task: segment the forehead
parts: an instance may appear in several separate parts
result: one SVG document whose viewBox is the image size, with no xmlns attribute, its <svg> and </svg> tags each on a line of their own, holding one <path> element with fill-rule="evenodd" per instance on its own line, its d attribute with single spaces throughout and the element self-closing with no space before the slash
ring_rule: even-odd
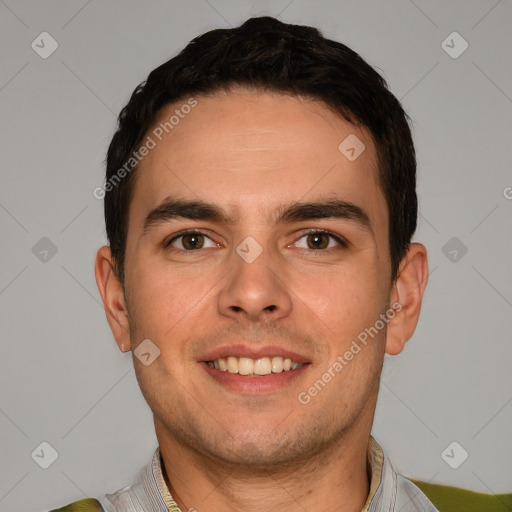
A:
<svg viewBox="0 0 512 512">
<path fill-rule="evenodd" d="M 130 211 L 130 224 L 135 223 L 139 228 L 145 214 L 171 194 L 218 204 L 251 222 L 258 222 L 260 215 L 268 219 L 268 211 L 277 209 L 281 204 L 300 200 L 311 201 L 318 197 L 328 197 L 346 199 L 365 208 L 376 227 L 386 228 L 387 224 L 385 203 L 377 179 L 377 157 L 374 144 L 367 130 L 349 123 L 321 102 L 307 98 L 263 92 L 238 91 L 194 98 L 196 105 L 188 109 L 183 106 L 192 104 L 188 99 L 163 107 L 154 126 L 147 134 L 154 142 L 154 146 L 140 163 Z M 347 159 L 347 145 L 359 152 L 364 146 L 364 151 L 355 159 Z"/>
</svg>

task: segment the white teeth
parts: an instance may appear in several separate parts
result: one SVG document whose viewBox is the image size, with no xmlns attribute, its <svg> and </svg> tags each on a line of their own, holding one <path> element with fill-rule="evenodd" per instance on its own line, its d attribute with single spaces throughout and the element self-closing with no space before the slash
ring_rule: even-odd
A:
<svg viewBox="0 0 512 512">
<path fill-rule="evenodd" d="M 227 371 L 231 373 L 238 373 L 238 359 L 234 357 L 231 356 L 227 358 Z"/>
<path fill-rule="evenodd" d="M 266 357 L 258 359 L 257 359 L 254 364 L 254 368 L 253 373 L 257 375 L 267 375 L 271 373 L 272 371 L 270 358 Z"/>
<path fill-rule="evenodd" d="M 254 360 L 254 359 L 243 357 L 239 358 L 232 356 L 225 358 L 220 358 L 214 361 L 208 361 L 207 365 L 220 371 L 228 371 L 229 373 L 238 374 L 246 376 L 261 376 L 268 375 L 272 373 L 279 373 L 283 371 L 295 370 L 303 366 L 303 363 L 294 362 L 289 358 L 277 357 L 265 357 Z"/>
<path fill-rule="evenodd" d="M 238 362 L 238 373 L 242 375 L 249 375 L 253 373 L 254 367 L 254 362 L 253 360 L 249 358 L 241 357 Z"/>
<path fill-rule="evenodd" d="M 284 370 L 283 369 L 283 358 L 279 357 L 273 357 L 272 359 L 272 363 L 271 368 L 273 373 L 279 373 Z"/>
</svg>

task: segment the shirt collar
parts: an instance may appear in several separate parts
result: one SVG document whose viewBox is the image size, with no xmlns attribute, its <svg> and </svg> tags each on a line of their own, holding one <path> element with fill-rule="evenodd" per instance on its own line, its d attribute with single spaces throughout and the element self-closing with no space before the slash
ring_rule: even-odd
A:
<svg viewBox="0 0 512 512">
<path fill-rule="evenodd" d="M 368 512 L 372 510 L 370 508 L 371 502 L 376 500 L 374 499 L 380 490 L 382 478 L 382 471 L 384 458 L 384 454 L 382 449 L 372 436 L 370 435 L 367 452 L 367 459 L 370 469 L 371 476 L 369 492 L 367 499 L 361 512 Z"/>
<path fill-rule="evenodd" d="M 152 469 L 154 478 L 159 491 L 169 511 L 176 511 L 180 510 L 177 504 L 174 500 L 167 486 L 164 478 L 162 472 L 162 460 L 159 447 L 157 447 L 154 453 L 152 463 Z"/>
</svg>

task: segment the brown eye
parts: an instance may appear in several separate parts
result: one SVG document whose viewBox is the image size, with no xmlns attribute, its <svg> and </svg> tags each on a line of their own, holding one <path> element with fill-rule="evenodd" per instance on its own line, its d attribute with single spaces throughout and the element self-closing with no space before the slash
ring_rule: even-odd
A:
<svg viewBox="0 0 512 512">
<path fill-rule="evenodd" d="M 203 247 L 204 243 L 204 235 L 197 233 L 193 234 L 188 234 L 183 236 L 183 241 L 182 243 L 185 249 L 191 250 L 195 249 L 199 249 Z"/>
<path fill-rule="evenodd" d="M 294 245 L 302 249 L 317 250 L 328 250 L 338 248 L 345 248 L 349 245 L 342 237 L 326 231 L 320 230 L 311 230 L 300 237 Z"/>
<path fill-rule="evenodd" d="M 325 249 L 329 244 L 329 236 L 324 233 L 315 233 L 307 236 L 307 244 L 310 249 Z"/>
<path fill-rule="evenodd" d="M 214 247 L 218 245 L 206 235 L 203 233 L 196 231 L 188 232 L 176 236 L 164 244 L 166 248 L 169 247 L 173 250 L 184 251 L 190 252 L 196 250 Z"/>
</svg>

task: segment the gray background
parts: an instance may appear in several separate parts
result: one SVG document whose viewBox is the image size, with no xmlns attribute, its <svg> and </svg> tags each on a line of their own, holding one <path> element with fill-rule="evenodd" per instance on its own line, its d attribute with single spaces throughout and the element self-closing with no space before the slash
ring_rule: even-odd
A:
<svg viewBox="0 0 512 512">
<path fill-rule="evenodd" d="M 101 202 L 93 197 L 93 189 L 102 184 L 103 158 L 115 125 L 115 118 L 136 85 L 196 35 L 212 28 L 234 26 L 254 15 L 272 14 L 284 21 L 317 26 L 328 36 L 348 44 L 381 71 L 413 120 L 419 167 L 420 226 L 414 239 L 427 244 L 431 273 L 418 330 L 401 356 L 387 358 L 373 433 L 389 454 L 397 470 L 407 476 L 494 493 L 512 491 L 512 375 L 512 268 L 512 165 L 512 6 L 507 0 L 453 1 L 257 1 L 215 0 L 128 2 L 91 0 L 35 2 L 8 0 L 0 2 L 1 65 L 0 100 L 2 130 L 0 208 L 0 313 L 1 317 L 0 398 L 0 510 L 34 512 L 115 490 L 130 483 L 156 447 L 151 415 L 135 380 L 130 353 L 121 355 L 111 335 L 94 281 L 93 264 L 96 249 L 105 242 Z M 45 471 L 30 455 L 45 440 L 58 452 L 58 459 Z M 50 57 L 43 59 L 30 45 L 46 30 L 60 45 Z M 456 30 L 470 46 L 457 58 L 450 57 L 441 43 Z M 461 445 L 447 451 L 452 465 L 462 460 L 463 448 L 470 456 L 455 470 L 443 460 L 442 453 L 454 440 Z M 445 43 L 458 53 L 464 43 L 452 37 Z M 58 252 L 44 255 L 45 237 L 51 240 Z"/>
</svg>

